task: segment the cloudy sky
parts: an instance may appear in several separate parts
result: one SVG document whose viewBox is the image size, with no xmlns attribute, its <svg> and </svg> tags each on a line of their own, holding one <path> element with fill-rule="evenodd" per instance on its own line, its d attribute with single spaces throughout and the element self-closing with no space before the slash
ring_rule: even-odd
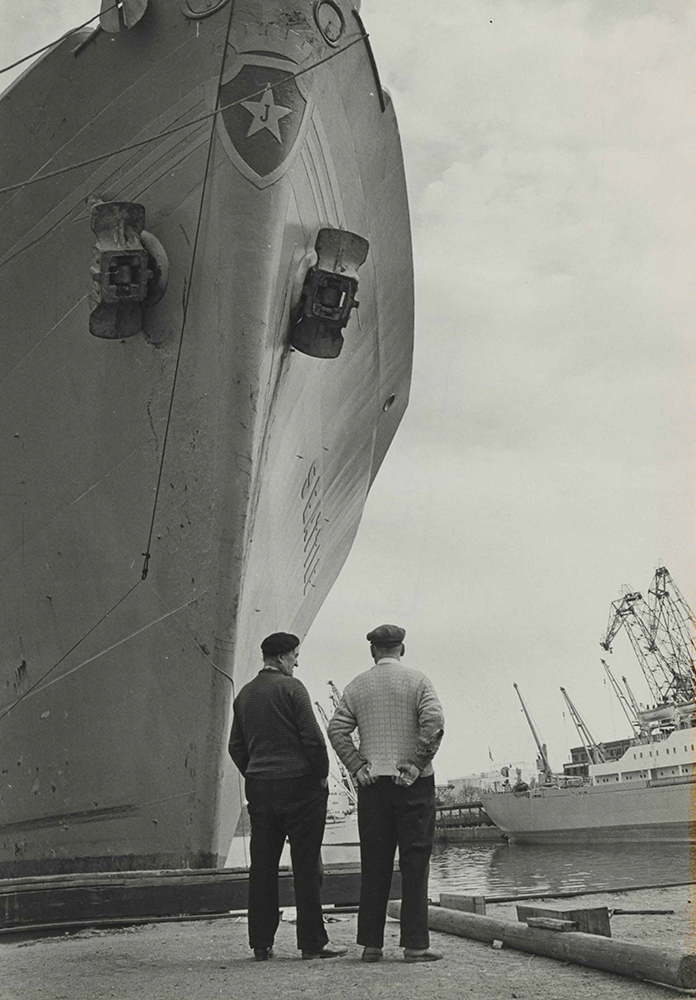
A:
<svg viewBox="0 0 696 1000">
<path fill-rule="evenodd" d="M 665 563 L 690 601 L 694 593 L 694 279 L 696 261 L 694 91 L 696 60 L 694 4 L 680 0 L 548 0 L 364 0 L 362 11 L 382 74 L 399 114 L 413 218 L 417 305 L 414 381 L 410 407 L 370 498 L 358 541 L 303 650 L 302 669 L 317 694 L 327 673 L 341 686 L 367 661 L 364 635 L 372 625 L 390 620 L 407 627 L 407 659 L 433 677 L 450 723 L 437 764 L 439 780 L 486 768 L 489 746 L 495 762 L 534 758 L 535 749 L 511 683 L 518 682 L 558 768 L 577 739 L 558 689 L 563 684 L 599 739 L 625 735 L 625 717 L 605 686 L 598 641 L 622 584 L 648 589 L 656 565 Z M 647 697 L 626 637 L 619 636 L 610 661 Z"/>
<path fill-rule="evenodd" d="M 646 591 L 657 565 L 667 565 L 690 603 L 696 594 L 694 558 L 694 334 L 696 255 L 694 85 L 696 78 L 696 24 L 692 0 L 375 0 L 363 0 L 362 12 L 385 84 L 399 115 L 410 195 L 416 274 L 416 351 L 411 404 L 368 502 L 357 544 L 302 649 L 300 673 L 314 698 L 328 704 L 327 677 L 341 686 L 368 664 L 365 632 L 382 621 L 406 627 L 408 662 L 430 674 L 443 700 L 449 726 L 438 760 L 438 781 L 476 771 L 513 760 L 534 760 L 535 749 L 511 683 L 517 681 L 549 746 L 552 763 L 559 768 L 577 740 L 558 688 L 564 685 L 598 738 L 625 736 L 626 724 L 604 681 L 598 641 L 622 584 Z M 0 0 L 2 65 L 93 15 L 97 0 Z M 630 680 L 641 700 L 648 696 L 625 636 L 617 638 L 611 664 Z"/>
</svg>

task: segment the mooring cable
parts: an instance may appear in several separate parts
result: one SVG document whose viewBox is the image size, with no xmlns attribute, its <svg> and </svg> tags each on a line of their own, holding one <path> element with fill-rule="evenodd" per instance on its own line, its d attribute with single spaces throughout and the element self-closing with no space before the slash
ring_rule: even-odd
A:
<svg viewBox="0 0 696 1000">
<path fill-rule="evenodd" d="M 16 191 L 44 180 L 48 180 L 82 167 L 91 165 L 140 147 L 174 134 L 184 129 L 194 127 L 207 119 L 212 118 L 254 97 L 262 95 L 268 90 L 274 91 L 289 81 L 295 79 L 344 53 L 354 45 L 369 38 L 367 34 L 360 33 L 345 45 L 319 60 L 285 76 L 276 82 L 245 95 L 241 98 L 180 125 L 162 131 L 152 136 L 68 165 L 53 171 L 0 187 L 0 194 Z"/>
<path fill-rule="evenodd" d="M 185 286 L 182 321 L 163 440 L 149 532 L 145 550 L 143 554 L 142 581 L 148 576 L 151 554 L 150 549 L 154 530 L 162 480 L 176 389 L 181 360 L 195 265 L 203 216 L 215 136 L 215 121 L 214 116 L 211 125 L 210 134 L 195 233 L 187 282 Z M 234 9 L 233 3 L 229 13 L 226 36 L 219 70 L 214 110 L 218 108 Z"/>
<path fill-rule="evenodd" d="M 150 621 L 109 646 L 82 661 L 59 676 L 38 687 L 35 685 L 23 695 L 24 699 L 32 694 L 38 694 L 65 679 L 84 667 L 97 660 L 151 628 L 199 600 L 208 591 L 204 591 L 196 597 Z M 143 582 L 138 580 L 136 586 Z"/>
<path fill-rule="evenodd" d="M 138 580 L 126 592 L 101 618 L 78 639 L 38 680 L 18 698 L 5 709 L 0 715 L 0 721 L 4 718 L 33 692 L 35 688 L 45 680 L 70 654 L 114 612 L 119 605 L 123 603 L 132 592 L 141 584 L 142 580 Z"/>
<path fill-rule="evenodd" d="M 104 14 L 122 6 L 120 1 L 101 11 L 82 24 L 65 32 L 55 40 L 24 56 L 13 63 L 4 67 L 0 68 L 0 75 L 5 73 L 13 69 L 32 58 L 57 45 L 62 41 L 98 19 Z"/>
</svg>

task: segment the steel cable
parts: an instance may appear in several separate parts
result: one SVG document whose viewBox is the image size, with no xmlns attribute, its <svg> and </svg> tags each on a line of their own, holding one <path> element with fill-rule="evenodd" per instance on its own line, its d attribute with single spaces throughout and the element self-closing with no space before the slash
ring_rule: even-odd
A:
<svg viewBox="0 0 696 1000">
<path fill-rule="evenodd" d="M 265 86 L 215 110 L 183 124 L 165 130 L 147 138 L 75 163 L 41 175 L 0 187 L 0 194 L 16 191 L 44 180 L 51 179 L 76 169 L 94 164 L 145 145 L 174 134 L 184 129 L 194 127 L 209 118 L 213 118 L 227 110 L 237 106 L 251 98 L 264 94 L 268 89 L 275 90 L 287 82 L 315 69 L 346 51 L 358 42 L 367 40 L 369 35 L 360 33 L 345 45 L 314 63 L 284 77 L 269 87 Z"/>
<path fill-rule="evenodd" d="M 75 33 L 100 18 L 102 14 L 107 13 L 121 6 L 119 1 L 94 16 L 80 25 L 67 31 L 53 41 L 22 57 L 13 63 L 1 68 L 0 69 L 0 75 L 5 73 L 13 69 L 32 58 L 57 45 L 66 38 Z"/>
</svg>

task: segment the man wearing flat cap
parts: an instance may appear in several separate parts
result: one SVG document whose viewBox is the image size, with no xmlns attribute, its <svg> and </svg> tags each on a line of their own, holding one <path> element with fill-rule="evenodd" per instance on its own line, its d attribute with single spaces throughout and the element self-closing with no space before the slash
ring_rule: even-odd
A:
<svg viewBox="0 0 696 1000">
<path fill-rule="evenodd" d="M 332 958 L 346 953 L 346 948 L 330 946 L 323 922 L 320 893 L 322 873 L 320 853 L 326 819 L 328 758 L 325 741 L 315 717 L 306 687 L 292 675 L 298 663 L 299 637 L 281 632 L 266 636 L 261 645 L 264 666 L 255 678 L 241 689 L 234 702 L 234 716 L 229 745 L 230 756 L 244 777 L 251 824 L 250 867 L 248 913 L 249 942 L 257 961 L 272 958 L 272 948 L 279 921 L 278 890 L 278 865 L 286 837 L 290 843 L 297 912 L 297 941 L 303 959 Z"/>
<path fill-rule="evenodd" d="M 382 958 L 386 912 L 397 844 L 402 881 L 401 938 L 405 962 L 427 962 L 442 958 L 442 954 L 429 947 L 427 908 L 428 871 L 435 826 L 435 791 L 432 761 L 444 732 L 444 714 L 433 685 L 423 673 L 403 664 L 405 629 L 394 625 L 382 625 L 367 634 L 374 666 L 348 683 L 327 731 L 335 751 L 358 783 L 358 817 L 361 857 L 361 885 L 357 942 L 363 946 L 362 961 L 377 962 Z M 358 727 L 360 742 L 356 749 L 350 735 Z"/>
</svg>

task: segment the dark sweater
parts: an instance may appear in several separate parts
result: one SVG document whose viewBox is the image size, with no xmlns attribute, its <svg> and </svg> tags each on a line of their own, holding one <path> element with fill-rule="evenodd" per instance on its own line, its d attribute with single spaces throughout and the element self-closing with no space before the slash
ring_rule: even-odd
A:
<svg viewBox="0 0 696 1000">
<path fill-rule="evenodd" d="M 235 764 L 244 776 L 265 779 L 288 778 L 309 775 L 324 779 L 328 774 L 328 756 L 324 738 L 314 715 L 309 695 L 301 681 L 273 670 L 262 670 L 256 677 L 242 688 L 234 702 L 234 715 L 229 744 L 229 752 Z"/>
</svg>

